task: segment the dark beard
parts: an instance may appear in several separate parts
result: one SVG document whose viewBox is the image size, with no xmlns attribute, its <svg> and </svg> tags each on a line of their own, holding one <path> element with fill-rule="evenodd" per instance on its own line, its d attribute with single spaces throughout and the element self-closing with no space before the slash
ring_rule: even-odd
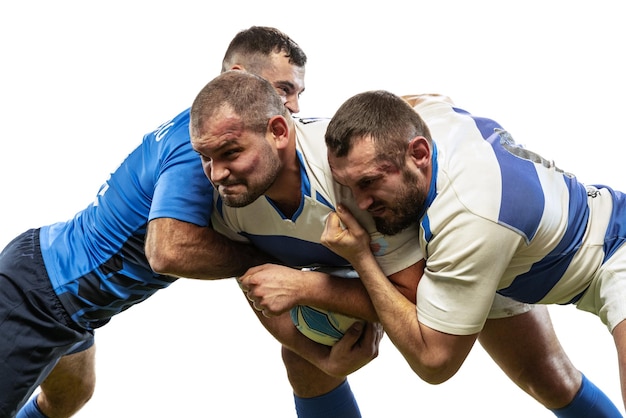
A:
<svg viewBox="0 0 626 418">
<path fill-rule="evenodd" d="M 235 196 L 230 196 L 228 197 L 222 196 L 223 201 L 226 206 L 238 208 L 247 206 L 252 203 L 263 193 L 259 194 L 257 193 L 253 194 L 249 193 L 239 195 Z"/>
<path fill-rule="evenodd" d="M 250 205 L 260 197 L 266 193 L 276 180 L 279 174 L 281 167 L 280 161 L 278 157 L 273 155 L 268 144 L 264 151 L 264 158 L 260 161 L 258 165 L 265 170 L 262 177 L 258 179 L 255 179 L 256 186 L 250 187 L 248 181 L 244 181 L 248 191 L 242 194 L 234 196 L 226 196 L 222 195 L 222 199 L 225 205 L 232 207 L 244 207 Z M 224 184 L 227 185 L 226 181 Z"/>
<path fill-rule="evenodd" d="M 419 187 L 418 177 L 411 172 L 407 170 L 403 172 L 403 188 L 398 192 L 397 205 L 389 208 L 392 214 L 391 218 L 374 217 L 374 219 L 377 230 L 385 235 L 395 235 L 418 221 L 426 200 L 426 192 L 421 191 Z"/>
</svg>

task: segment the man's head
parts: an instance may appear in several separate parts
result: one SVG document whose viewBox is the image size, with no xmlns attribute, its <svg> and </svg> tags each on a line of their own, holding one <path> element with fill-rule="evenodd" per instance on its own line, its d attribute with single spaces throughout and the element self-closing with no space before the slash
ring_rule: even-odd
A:
<svg viewBox="0 0 626 418">
<path fill-rule="evenodd" d="M 284 105 L 293 113 L 299 113 L 299 97 L 305 89 L 304 83 L 305 69 L 307 58 L 302 49 L 290 38 L 279 30 L 269 27 L 253 26 L 248 29 L 241 31 L 234 37 L 226 51 L 222 64 L 222 72 L 234 69 L 242 69 L 260 76 L 269 81 L 274 87 L 283 100 Z"/>
<path fill-rule="evenodd" d="M 192 147 L 201 155 L 204 171 L 222 197 L 226 205 L 238 207 L 245 206 L 251 203 L 268 190 L 274 183 L 282 167 L 281 155 L 294 146 L 290 133 L 293 128 L 293 121 L 288 110 L 272 85 L 264 78 L 242 71 L 226 71 L 207 84 L 197 96 L 192 105 L 190 115 L 190 132 Z"/>
<path fill-rule="evenodd" d="M 431 174 L 431 139 L 429 129 L 421 118 L 403 99 L 385 91 L 373 91 L 356 95 L 345 102 L 338 110 L 328 126 L 325 137 L 331 169 L 335 180 L 351 189 L 361 209 L 370 211 L 380 232 L 389 235 L 396 234 L 418 220 L 428 193 Z"/>
</svg>

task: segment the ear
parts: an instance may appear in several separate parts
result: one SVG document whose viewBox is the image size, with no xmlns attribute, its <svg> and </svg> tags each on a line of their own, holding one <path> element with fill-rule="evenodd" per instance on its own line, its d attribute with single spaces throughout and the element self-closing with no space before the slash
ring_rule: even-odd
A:
<svg viewBox="0 0 626 418">
<path fill-rule="evenodd" d="M 416 167 L 421 169 L 430 165 L 431 161 L 431 149 L 430 145 L 428 141 L 425 137 L 421 136 L 417 136 L 410 141 L 407 152 L 408 154 L 408 158 L 414 163 Z"/>
<path fill-rule="evenodd" d="M 279 149 L 285 148 L 289 142 L 289 125 L 286 119 L 283 116 L 278 115 L 271 117 L 268 123 L 268 133 L 271 135 L 275 142 L 276 148 Z"/>
</svg>

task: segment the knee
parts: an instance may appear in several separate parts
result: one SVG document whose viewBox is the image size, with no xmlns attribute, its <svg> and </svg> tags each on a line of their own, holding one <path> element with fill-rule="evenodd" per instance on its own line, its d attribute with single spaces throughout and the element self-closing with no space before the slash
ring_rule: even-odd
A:
<svg viewBox="0 0 626 418">
<path fill-rule="evenodd" d="M 95 374 L 90 374 L 82 378 L 77 381 L 73 388 L 72 396 L 81 407 L 89 401 L 92 397 L 95 391 Z"/>
<path fill-rule="evenodd" d="M 54 388 L 42 386 L 37 399 L 38 406 L 45 415 L 51 418 L 60 418 L 71 417 L 83 407 L 93 396 L 95 389 L 95 378 L 92 376 L 88 376 L 83 379 L 74 380 L 71 385 L 60 388 Z"/>
<path fill-rule="evenodd" d="M 526 386 L 528 393 L 548 409 L 556 409 L 561 408 L 567 405 L 573 400 L 581 385 L 582 379 L 582 374 L 571 365 L 558 363 L 542 369 L 527 370 L 520 379 L 522 385 Z"/>
<path fill-rule="evenodd" d="M 307 398 L 319 396 L 327 393 L 339 386 L 345 379 L 331 376 L 325 373 L 302 357 L 283 346 L 282 349 L 282 356 L 289 381 L 295 394 L 300 397 Z"/>
<path fill-rule="evenodd" d="M 51 418 L 62 418 L 72 416 L 88 402 L 94 394 L 96 382 L 94 356 L 94 347 L 88 350 L 62 358 L 40 387 L 41 391 L 38 396 L 37 403 L 44 414 Z"/>
</svg>

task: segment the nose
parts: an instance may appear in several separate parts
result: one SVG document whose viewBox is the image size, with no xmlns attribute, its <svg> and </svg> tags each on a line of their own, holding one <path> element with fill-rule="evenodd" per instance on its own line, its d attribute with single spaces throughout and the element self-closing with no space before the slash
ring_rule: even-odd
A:
<svg viewBox="0 0 626 418">
<path fill-rule="evenodd" d="M 366 193 L 358 191 L 353 189 L 352 192 L 359 208 L 360 209 L 365 211 L 372 205 L 373 201 L 373 199 Z"/>
<path fill-rule="evenodd" d="M 298 113 L 300 111 L 299 104 L 299 98 L 297 94 L 291 94 L 286 97 L 284 105 L 292 114 Z"/>
<path fill-rule="evenodd" d="M 214 161 L 212 161 L 206 165 L 205 171 L 208 171 L 209 178 L 213 183 L 218 184 L 227 178 L 230 174 L 228 167 L 224 164 L 217 163 Z"/>
</svg>

